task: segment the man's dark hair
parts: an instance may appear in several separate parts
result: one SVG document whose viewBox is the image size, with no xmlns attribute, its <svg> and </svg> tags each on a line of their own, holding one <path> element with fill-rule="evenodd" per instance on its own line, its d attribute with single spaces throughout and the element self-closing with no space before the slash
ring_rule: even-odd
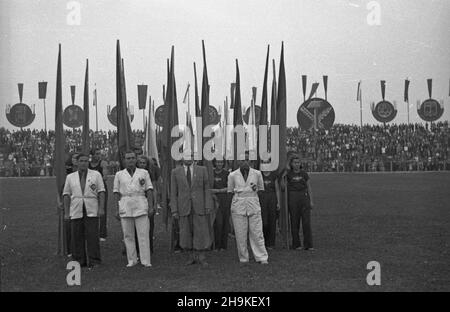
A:
<svg viewBox="0 0 450 312">
<path fill-rule="evenodd" d="M 90 152 L 90 153 L 93 157 L 96 153 L 96 152 L 100 150 L 99 148 L 92 148 Z"/>
<path fill-rule="evenodd" d="M 78 160 L 82 157 L 87 157 L 89 160 L 89 155 L 86 154 L 86 153 L 80 152 L 82 153 L 78 153 L 78 155 L 76 157 L 77 161 Z"/>
</svg>

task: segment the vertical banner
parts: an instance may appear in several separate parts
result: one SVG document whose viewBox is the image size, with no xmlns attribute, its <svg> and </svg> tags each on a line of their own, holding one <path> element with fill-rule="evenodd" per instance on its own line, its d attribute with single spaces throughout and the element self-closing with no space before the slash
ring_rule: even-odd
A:
<svg viewBox="0 0 450 312">
<path fill-rule="evenodd" d="M 386 82 L 385 80 L 382 80 L 380 81 L 381 85 L 381 90 L 382 98 L 383 102 L 385 100 L 385 96 Z"/>
<path fill-rule="evenodd" d="M 306 100 L 306 96 L 307 80 L 307 75 L 302 75 L 302 89 L 304 102 Z"/>
<path fill-rule="evenodd" d="M 404 85 L 404 100 L 405 102 L 409 102 L 409 87 L 410 81 L 407 79 L 406 78 Z"/>
<path fill-rule="evenodd" d="M 432 79 L 427 79 L 428 91 L 429 97 L 431 100 L 432 96 Z"/>
<path fill-rule="evenodd" d="M 145 110 L 146 106 L 147 93 L 148 89 L 148 85 L 147 85 L 142 84 L 137 86 L 138 90 L 138 104 L 139 110 Z"/>
<path fill-rule="evenodd" d="M 324 75 L 323 78 L 324 91 L 325 95 L 325 100 L 327 100 L 327 94 L 328 80 L 328 76 L 326 75 Z"/>
<path fill-rule="evenodd" d="M 25 84 L 21 83 L 18 83 L 18 87 L 19 99 L 19 103 L 22 103 L 23 93 L 23 85 Z"/>
<path fill-rule="evenodd" d="M 38 89 L 39 99 L 46 99 L 47 87 L 47 82 L 38 82 Z"/>
<path fill-rule="evenodd" d="M 71 93 L 72 105 L 74 105 L 75 101 L 75 95 L 76 87 L 75 85 L 71 85 L 70 88 Z"/>
<path fill-rule="evenodd" d="M 89 154 L 90 149 L 89 134 L 89 67 L 88 60 L 86 60 L 85 82 L 84 87 L 83 106 L 84 120 L 83 118 L 82 140 L 82 149 L 85 154 Z"/>
</svg>

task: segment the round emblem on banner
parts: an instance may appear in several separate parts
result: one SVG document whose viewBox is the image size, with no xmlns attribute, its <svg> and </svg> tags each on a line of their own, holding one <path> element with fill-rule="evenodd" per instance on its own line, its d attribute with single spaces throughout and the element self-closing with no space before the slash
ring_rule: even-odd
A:
<svg viewBox="0 0 450 312">
<path fill-rule="evenodd" d="M 155 122 L 158 126 L 162 127 L 164 126 L 164 122 L 165 118 L 166 110 L 164 105 L 162 105 L 158 107 L 155 112 Z"/>
<path fill-rule="evenodd" d="M 19 127 L 26 127 L 30 125 L 34 120 L 35 118 L 35 114 L 34 114 L 29 106 L 23 103 L 17 103 L 10 108 L 9 112 L 6 113 L 7 120 L 14 126 Z"/>
<path fill-rule="evenodd" d="M 208 117 L 209 121 L 208 125 L 215 125 L 219 123 L 220 121 L 220 116 L 217 110 L 214 106 L 209 105 L 208 110 L 209 115 Z"/>
<path fill-rule="evenodd" d="M 393 120 L 396 117 L 397 111 L 392 103 L 384 100 L 376 104 L 372 111 L 372 113 L 374 117 L 377 121 L 385 123 L 385 122 L 389 122 Z"/>
<path fill-rule="evenodd" d="M 67 107 L 66 108 L 63 113 L 63 123 L 68 127 L 72 128 L 76 128 L 80 127 L 83 123 L 84 113 L 82 108 L 76 105 L 71 105 Z"/>
<path fill-rule="evenodd" d="M 255 105 L 255 121 L 256 126 L 259 126 L 261 110 L 261 107 L 257 105 Z M 250 116 L 250 106 L 246 111 L 243 117 L 246 124 L 248 124 Z"/>
<path fill-rule="evenodd" d="M 335 113 L 333 108 L 329 102 L 324 99 L 318 98 L 311 98 L 304 102 L 300 107 L 297 113 L 297 120 L 299 125 L 302 130 L 321 129 L 329 130 L 333 126 L 335 119 Z"/>
<path fill-rule="evenodd" d="M 426 99 L 420 106 L 417 111 L 420 118 L 427 122 L 433 122 L 437 120 L 443 115 L 444 109 L 437 100 L 431 99 Z"/>
<path fill-rule="evenodd" d="M 117 106 L 114 106 L 111 110 L 109 114 L 108 115 L 108 119 L 112 125 L 113 124 L 116 128 L 117 126 Z M 134 115 L 131 115 L 131 123 L 134 119 Z"/>
</svg>

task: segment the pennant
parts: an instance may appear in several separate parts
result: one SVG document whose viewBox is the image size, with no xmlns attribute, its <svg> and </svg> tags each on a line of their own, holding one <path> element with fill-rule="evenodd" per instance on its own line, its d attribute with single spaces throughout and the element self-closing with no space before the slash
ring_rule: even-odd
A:
<svg viewBox="0 0 450 312">
<path fill-rule="evenodd" d="M 147 96 L 148 86 L 146 85 L 139 85 L 137 86 L 138 90 L 138 104 L 139 110 L 145 110 L 146 106 L 146 102 Z"/>
<path fill-rule="evenodd" d="M 94 99 L 93 102 L 93 106 L 96 107 L 97 107 L 97 89 L 94 89 L 93 94 Z"/>
<path fill-rule="evenodd" d="M 241 106 L 240 81 L 240 77 L 238 61 L 236 58 L 236 82 L 234 96 L 234 100 L 233 121 L 233 125 L 235 129 L 237 125 L 243 125 L 242 111 Z M 234 147 L 233 151 L 234 155 L 233 156 L 233 163 L 234 161 L 233 167 L 237 169 L 237 161 L 238 155 L 237 150 L 237 134 L 233 132 L 233 141 Z"/>
<path fill-rule="evenodd" d="M 19 103 L 22 103 L 23 93 L 23 83 L 18 83 L 19 100 Z"/>
<path fill-rule="evenodd" d="M 183 100 L 183 104 L 188 104 L 186 103 L 190 100 L 188 98 L 190 85 L 188 82 L 187 87 Z"/>
<path fill-rule="evenodd" d="M 55 111 L 55 153 L 54 158 L 55 162 L 54 167 L 54 174 L 56 178 L 57 202 L 62 206 L 62 194 L 66 176 L 65 163 L 65 139 L 63 127 L 62 88 L 61 50 L 61 44 L 59 44 L 58 58 L 57 67 L 56 88 Z M 66 232 L 64 227 L 68 225 L 64 221 L 64 213 L 59 208 L 58 237 L 58 248 L 57 253 L 66 255 L 67 251 L 66 238 L 65 234 Z"/>
<path fill-rule="evenodd" d="M 85 82 L 84 87 L 83 107 L 84 117 L 83 121 L 82 138 L 82 150 L 85 154 L 89 155 L 90 148 L 89 129 L 89 67 L 88 60 L 86 60 Z"/>
<path fill-rule="evenodd" d="M 328 76 L 326 75 L 324 75 L 323 78 L 324 91 L 325 95 L 325 100 L 327 100 L 327 92 L 328 80 Z"/>
<path fill-rule="evenodd" d="M 381 80 L 381 89 L 382 99 L 384 102 L 385 98 L 385 94 L 386 82 L 385 80 Z"/>
<path fill-rule="evenodd" d="M 410 82 L 407 78 L 405 81 L 404 88 L 404 100 L 405 102 L 409 102 L 409 95 L 408 97 L 409 90 L 409 86 Z"/>
<path fill-rule="evenodd" d="M 356 100 L 359 101 L 361 100 L 361 81 L 359 81 L 358 84 L 357 91 L 357 95 Z"/>
<path fill-rule="evenodd" d="M 75 93 L 76 87 L 75 85 L 71 85 L 70 88 L 71 93 L 72 105 L 74 105 L 75 99 Z"/>
<path fill-rule="evenodd" d="M 432 96 L 432 79 L 427 79 L 428 91 L 429 97 L 431 100 Z"/>
<path fill-rule="evenodd" d="M 304 102 L 305 100 L 306 93 L 307 83 L 307 75 L 302 75 L 302 87 Z"/>
<path fill-rule="evenodd" d="M 234 109 L 235 95 L 235 93 L 236 83 L 231 83 L 230 92 L 230 100 L 231 102 L 230 109 Z"/>
<path fill-rule="evenodd" d="M 316 82 L 312 84 L 312 86 L 310 94 L 308 98 L 308 100 L 312 98 L 317 91 L 318 87 L 319 87 L 319 83 Z"/>
<path fill-rule="evenodd" d="M 277 124 L 276 116 L 277 114 L 276 110 L 277 92 L 276 72 L 275 65 L 275 61 L 273 58 L 272 62 L 273 68 L 272 88 L 271 101 L 271 113 L 270 124 Z"/>
<path fill-rule="evenodd" d="M 125 169 L 124 159 L 124 155 L 126 151 L 131 149 L 133 140 L 131 128 L 130 124 L 129 113 L 127 108 L 126 89 L 125 84 L 124 63 L 121 57 L 120 46 L 119 40 L 117 40 L 116 53 L 116 95 L 117 123 L 117 135 L 118 157 L 121 169 Z"/>
<path fill-rule="evenodd" d="M 287 106 L 286 99 L 286 81 L 284 59 L 284 42 L 282 42 L 280 62 L 278 83 L 277 108 L 277 119 L 279 127 L 279 163 L 278 172 L 280 173 L 285 170 L 287 162 L 286 137 Z"/>
<path fill-rule="evenodd" d="M 152 104 L 150 100 L 149 105 L 149 112 L 147 125 L 146 130 L 146 139 L 144 145 L 144 155 L 150 159 L 155 159 L 159 167 L 160 164 L 157 143 L 156 132 L 155 111 L 154 107 L 154 103 Z"/>
<path fill-rule="evenodd" d="M 195 61 L 194 63 L 194 71 L 195 89 L 195 116 L 197 117 L 201 117 L 201 111 L 199 102 L 198 85 L 197 79 L 196 66 Z"/>
<path fill-rule="evenodd" d="M 252 87 L 252 102 L 256 104 L 256 103 L 257 87 Z"/>
<path fill-rule="evenodd" d="M 201 101 L 202 123 L 202 132 L 209 124 L 209 85 L 207 69 L 206 57 L 204 41 L 202 40 L 203 65 L 203 67 L 202 88 Z M 205 137 L 202 135 L 203 140 L 202 147 L 203 148 L 206 143 L 209 139 L 209 137 Z"/>
</svg>

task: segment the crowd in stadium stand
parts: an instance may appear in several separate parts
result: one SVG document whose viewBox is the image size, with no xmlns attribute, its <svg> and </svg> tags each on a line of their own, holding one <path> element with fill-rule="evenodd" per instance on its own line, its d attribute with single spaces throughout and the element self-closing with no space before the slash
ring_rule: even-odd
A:
<svg viewBox="0 0 450 312">
<path fill-rule="evenodd" d="M 288 128 L 287 139 L 287 146 L 289 151 L 297 153 L 301 156 L 304 168 L 310 172 L 363 172 L 386 171 L 411 171 L 450 170 L 450 133 L 448 121 L 429 124 L 369 125 L 363 126 L 336 124 L 330 130 L 310 131 L 303 131 L 296 127 Z M 0 128 L 0 176 L 51 176 L 53 167 L 54 135 L 53 131 L 34 130 L 10 131 L 4 128 Z M 108 161 L 112 174 L 118 169 L 117 155 L 116 131 L 91 132 L 91 146 L 102 149 L 104 160 Z M 65 130 L 66 146 L 67 158 L 81 146 L 81 130 Z M 136 145 L 142 142 L 144 135 L 142 131 L 134 131 Z"/>
</svg>

